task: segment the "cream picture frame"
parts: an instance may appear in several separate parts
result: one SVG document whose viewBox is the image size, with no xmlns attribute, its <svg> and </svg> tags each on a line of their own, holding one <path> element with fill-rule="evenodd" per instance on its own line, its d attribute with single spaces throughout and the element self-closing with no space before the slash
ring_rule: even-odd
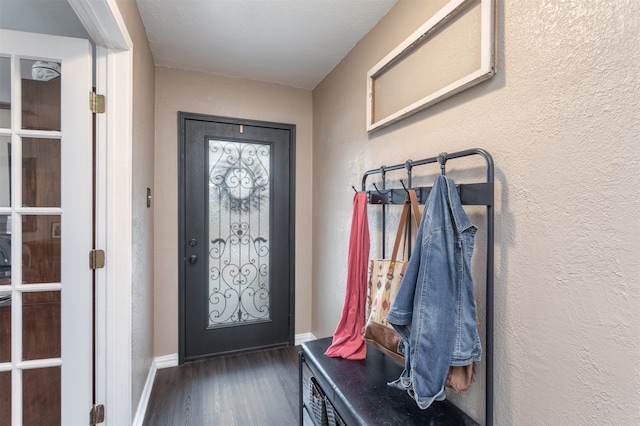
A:
<svg viewBox="0 0 640 426">
<path fill-rule="evenodd" d="M 492 77 L 496 71 L 496 0 L 451 0 L 420 27 L 367 72 L 366 131 L 370 132 L 392 124 L 466 89 Z M 403 97 L 398 88 L 408 93 Z"/>
</svg>

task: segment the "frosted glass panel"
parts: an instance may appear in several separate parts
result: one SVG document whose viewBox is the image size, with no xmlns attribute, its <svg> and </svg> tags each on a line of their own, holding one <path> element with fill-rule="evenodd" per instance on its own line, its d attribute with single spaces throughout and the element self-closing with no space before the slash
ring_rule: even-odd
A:
<svg viewBox="0 0 640 426">
<path fill-rule="evenodd" d="M 61 281 L 61 217 L 54 215 L 22 215 L 22 242 L 23 273 L 22 284 L 47 283 L 57 283 Z"/>
<path fill-rule="evenodd" d="M 11 361 L 11 311 L 12 305 L 11 292 L 0 292 L 0 363 Z"/>
<path fill-rule="evenodd" d="M 11 57 L 0 57 L 0 128 L 11 128 Z"/>
<path fill-rule="evenodd" d="M 11 416 L 11 401 L 12 397 L 11 390 L 11 371 L 0 372 L 0 393 L 3 397 L 0 400 L 0 424 L 10 424 Z"/>
<path fill-rule="evenodd" d="M 271 146 L 263 144 L 209 140 L 209 305 L 209 327 L 234 325 L 251 321 L 270 319 L 270 261 L 271 169 Z"/>
<path fill-rule="evenodd" d="M 22 207 L 61 207 L 61 140 L 57 139 L 24 138 L 22 145 Z"/>
<path fill-rule="evenodd" d="M 47 292 L 25 292 L 22 296 L 22 342 L 23 360 L 30 360 L 52 358 L 61 357 L 61 294 L 57 291 L 49 291 Z"/>
<path fill-rule="evenodd" d="M 22 78 L 22 129 L 59 131 L 61 127 L 61 89 L 60 80 L 61 68 L 60 64 L 55 62 L 39 61 L 22 59 L 20 63 Z"/>
<path fill-rule="evenodd" d="M 22 374 L 23 378 L 23 425 L 61 425 L 61 367 L 53 367 L 51 368 L 43 368 L 24 370 Z"/>
<path fill-rule="evenodd" d="M 11 158 L 11 136 L 0 136 L 0 207 L 9 207 L 11 200 L 11 182 L 10 178 L 11 166 L 10 162 Z"/>
<path fill-rule="evenodd" d="M 11 231 L 12 232 L 11 216 L 7 215 L 0 215 L 0 285 L 10 285 L 11 283 L 12 247 Z M 2 294 L 0 291 L 0 306 L 2 306 Z"/>
</svg>

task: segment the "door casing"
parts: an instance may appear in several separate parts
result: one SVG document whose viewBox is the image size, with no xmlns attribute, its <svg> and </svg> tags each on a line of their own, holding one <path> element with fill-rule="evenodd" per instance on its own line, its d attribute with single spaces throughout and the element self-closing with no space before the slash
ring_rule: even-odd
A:
<svg viewBox="0 0 640 426">
<path fill-rule="evenodd" d="M 105 268 L 96 271 L 96 323 L 95 328 L 96 350 L 96 374 L 95 381 L 96 403 L 105 406 L 105 425 L 133 424 L 141 426 L 146 405 L 149 396 L 142 395 L 134 418 L 132 414 L 132 332 L 131 309 L 132 275 L 132 116 L 133 80 L 133 44 L 116 2 L 109 0 L 68 0 L 73 9 L 96 45 L 96 91 L 106 96 L 106 113 L 96 115 L 96 247 L 105 250 L 107 257 Z"/>
</svg>

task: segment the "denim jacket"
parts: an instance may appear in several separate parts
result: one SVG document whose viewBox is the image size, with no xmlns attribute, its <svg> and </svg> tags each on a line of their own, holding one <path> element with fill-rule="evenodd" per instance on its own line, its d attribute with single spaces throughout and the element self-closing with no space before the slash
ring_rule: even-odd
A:
<svg viewBox="0 0 640 426">
<path fill-rule="evenodd" d="M 453 180 L 440 174 L 436 179 L 426 204 L 416 239 L 416 243 L 395 300 L 387 316 L 387 320 L 402 336 L 405 347 L 405 368 L 400 377 L 388 385 L 408 391 L 421 409 L 426 409 L 435 401 L 444 400 L 446 396 L 444 388 L 450 366 L 464 366 L 481 359 L 481 346 L 477 329 L 474 289 L 470 267 L 477 228 L 472 224 L 463 209 Z"/>
</svg>

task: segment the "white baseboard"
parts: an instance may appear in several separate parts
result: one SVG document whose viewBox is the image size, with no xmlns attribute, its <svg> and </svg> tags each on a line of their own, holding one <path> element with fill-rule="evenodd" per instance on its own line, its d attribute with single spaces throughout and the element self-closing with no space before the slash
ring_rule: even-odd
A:
<svg viewBox="0 0 640 426">
<path fill-rule="evenodd" d="M 142 426 L 143 424 L 155 378 L 158 369 L 173 367 L 178 365 L 178 354 L 172 354 L 154 358 L 145 383 L 132 425 L 135 426 Z"/>
<path fill-rule="evenodd" d="M 171 354 L 163 356 L 157 357 L 154 359 L 154 363 L 157 369 L 161 369 L 166 368 L 178 366 L 178 355 L 176 352 L 175 354 Z"/>
<path fill-rule="evenodd" d="M 316 340 L 317 338 L 311 333 L 303 333 L 301 334 L 296 334 L 295 337 L 295 344 L 296 346 L 308 341 Z"/>
</svg>

